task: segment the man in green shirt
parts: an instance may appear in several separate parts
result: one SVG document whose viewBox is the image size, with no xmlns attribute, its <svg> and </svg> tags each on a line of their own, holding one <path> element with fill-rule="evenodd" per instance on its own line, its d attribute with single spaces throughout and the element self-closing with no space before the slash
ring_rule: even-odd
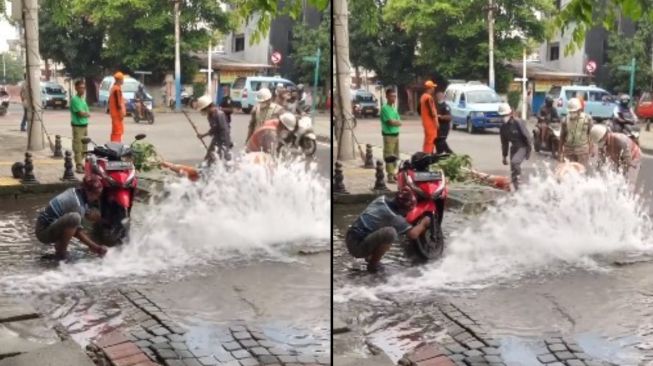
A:
<svg viewBox="0 0 653 366">
<path fill-rule="evenodd" d="M 75 88 L 77 95 L 73 96 L 70 103 L 71 121 L 73 136 L 73 146 L 74 158 L 76 166 L 76 172 L 82 174 L 84 173 L 83 166 L 83 156 L 84 146 L 82 142 L 83 137 L 87 136 L 88 120 L 90 116 L 88 106 L 84 98 L 85 94 L 85 86 L 84 81 L 80 80 L 75 82 Z"/>
<path fill-rule="evenodd" d="M 389 156 L 399 157 L 399 134 L 401 123 L 399 114 L 395 106 L 396 98 L 396 94 L 393 89 L 386 89 L 386 98 L 387 102 L 381 109 L 380 116 L 382 128 L 383 142 L 383 153 L 384 159 Z M 396 183 L 396 163 L 386 163 L 386 169 L 389 183 Z"/>
</svg>

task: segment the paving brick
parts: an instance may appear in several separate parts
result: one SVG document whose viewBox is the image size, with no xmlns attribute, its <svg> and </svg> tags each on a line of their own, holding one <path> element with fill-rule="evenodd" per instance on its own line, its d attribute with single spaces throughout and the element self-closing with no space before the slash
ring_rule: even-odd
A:
<svg viewBox="0 0 653 366">
<path fill-rule="evenodd" d="M 576 352 L 578 353 L 574 353 L 574 356 L 579 359 L 582 360 L 590 360 L 590 359 L 589 355 L 588 355 L 583 352 Z"/>
<path fill-rule="evenodd" d="M 184 361 L 178 360 L 165 360 L 165 365 L 168 366 L 185 366 L 183 362 Z"/>
<path fill-rule="evenodd" d="M 551 363 L 557 360 L 553 354 L 544 354 L 542 355 L 538 355 L 537 358 L 540 362 L 545 364 L 550 363 Z"/>
<path fill-rule="evenodd" d="M 453 361 L 463 361 L 466 356 L 463 354 L 455 354 L 448 357 Z"/>
<path fill-rule="evenodd" d="M 474 340 L 473 340 L 465 343 L 464 344 L 470 349 L 479 349 L 485 347 L 485 346 L 486 345 L 481 342 Z"/>
<path fill-rule="evenodd" d="M 433 344 L 429 344 L 431 345 L 426 345 L 417 349 L 410 355 L 408 357 L 411 361 L 416 363 L 425 360 L 437 357 L 443 355 L 443 349 L 439 345 Z"/>
<path fill-rule="evenodd" d="M 168 360 L 179 359 L 179 357 L 176 352 L 170 349 L 156 349 L 156 353 L 160 358 Z"/>
<path fill-rule="evenodd" d="M 252 339 L 252 337 L 250 333 L 248 332 L 234 332 L 233 335 L 233 337 L 239 340 L 250 339 Z"/>
<path fill-rule="evenodd" d="M 242 366 L 259 366 L 260 364 L 260 362 L 255 359 L 251 358 L 247 358 L 249 359 L 245 359 L 239 360 L 239 361 Z"/>
<path fill-rule="evenodd" d="M 149 319 L 141 324 L 141 326 L 149 330 L 151 328 L 159 326 L 159 324 L 156 320 L 152 319 Z"/>
<path fill-rule="evenodd" d="M 151 333 L 158 336 L 164 336 L 170 334 L 170 331 L 167 329 L 163 327 L 159 326 L 151 329 L 150 330 Z"/>
<path fill-rule="evenodd" d="M 186 344 L 182 342 L 170 342 L 170 346 L 171 345 L 173 349 L 178 350 L 188 350 L 188 348 Z"/>
<path fill-rule="evenodd" d="M 168 329 L 173 333 L 181 335 L 185 334 L 187 332 L 184 328 L 177 326 L 172 326 Z"/>
<path fill-rule="evenodd" d="M 290 352 L 287 350 L 282 348 L 274 347 L 276 348 L 271 348 L 269 349 L 270 353 L 277 356 L 290 355 Z"/>
<path fill-rule="evenodd" d="M 464 359 L 465 362 L 470 363 L 484 363 L 486 362 L 483 355 L 480 356 L 469 356 Z"/>
<path fill-rule="evenodd" d="M 156 336 L 149 339 L 149 340 L 152 344 L 165 343 L 169 343 L 169 341 L 166 337 L 160 336 Z"/>
<path fill-rule="evenodd" d="M 103 350 L 107 357 L 112 360 L 116 360 L 127 357 L 137 354 L 141 353 L 140 349 L 133 343 L 129 342 L 130 343 L 125 343 L 105 348 Z"/>
<path fill-rule="evenodd" d="M 297 363 L 298 361 L 298 360 L 297 356 L 281 355 L 283 356 L 279 356 L 279 359 L 282 363 L 286 364 L 293 363 Z"/>
<path fill-rule="evenodd" d="M 172 350 L 172 346 L 168 343 L 159 343 L 152 345 L 152 348 L 157 349 L 167 349 Z"/>
<path fill-rule="evenodd" d="M 154 361 L 147 361 L 132 365 L 135 366 L 159 366 L 158 364 L 153 362 Z"/>
<path fill-rule="evenodd" d="M 468 357 L 484 356 L 483 355 L 483 353 L 478 350 L 468 350 L 463 353 L 463 354 Z"/>
<path fill-rule="evenodd" d="M 150 361 L 148 357 L 143 353 L 142 352 L 137 354 L 127 357 L 116 360 L 113 361 L 113 365 L 116 366 L 133 366 L 139 363 Z"/>
<path fill-rule="evenodd" d="M 265 340 L 260 340 L 262 341 L 258 341 L 258 344 L 262 346 L 263 347 L 268 348 L 272 348 L 278 346 L 278 344 L 277 343 Z"/>
<path fill-rule="evenodd" d="M 233 332 L 245 332 L 249 330 L 244 326 L 239 325 L 235 325 L 230 327 L 229 330 Z"/>
<path fill-rule="evenodd" d="M 560 343 L 552 343 L 554 344 L 549 344 L 548 347 L 549 350 L 554 353 L 557 352 L 562 352 L 567 351 L 567 347 L 564 344 Z"/>
<path fill-rule="evenodd" d="M 185 339 L 186 338 L 178 334 L 169 334 L 165 337 L 168 338 L 170 341 L 175 342 L 183 342 Z"/>
<path fill-rule="evenodd" d="M 223 363 L 229 362 L 235 360 L 233 356 L 227 352 L 219 352 L 215 354 L 214 353 L 214 358 Z"/>
<path fill-rule="evenodd" d="M 189 358 L 194 358 L 194 356 L 190 351 L 186 350 L 177 350 L 175 351 L 182 359 Z"/>
<path fill-rule="evenodd" d="M 241 347 L 248 348 L 259 347 L 259 343 L 256 341 L 252 339 L 247 339 L 243 340 L 240 340 L 239 343 L 243 346 Z"/>
<path fill-rule="evenodd" d="M 258 356 L 258 360 L 259 360 L 261 364 L 266 365 L 278 364 L 279 360 L 274 356 L 270 355 L 260 355 L 262 356 Z"/>
<path fill-rule="evenodd" d="M 567 346 L 570 351 L 576 353 L 576 352 L 580 353 L 584 351 L 583 350 L 578 344 L 574 343 L 567 343 Z"/>
<path fill-rule="evenodd" d="M 485 360 L 489 363 L 495 363 L 502 362 L 502 358 L 496 355 L 485 355 Z"/>
<path fill-rule="evenodd" d="M 236 342 L 226 342 L 228 343 L 223 343 L 222 345 L 226 350 L 231 352 L 232 351 L 240 350 L 241 348 L 240 344 Z"/>
<path fill-rule="evenodd" d="M 232 352 L 232 356 L 235 358 L 240 360 L 241 359 L 250 358 L 252 357 L 250 353 L 248 351 L 244 350 L 237 350 Z"/>
<path fill-rule="evenodd" d="M 235 361 L 231 361 L 226 363 L 220 364 L 220 366 L 241 366 L 240 362 L 233 360 Z"/>
<path fill-rule="evenodd" d="M 547 366 L 565 366 L 565 364 L 561 362 L 557 362 L 553 363 L 547 364 Z"/>
<path fill-rule="evenodd" d="M 562 338 L 560 337 L 550 337 L 544 340 L 547 345 L 552 344 L 558 343 L 562 343 Z"/>
<path fill-rule="evenodd" d="M 202 357 L 198 359 L 199 363 L 203 366 L 215 366 L 219 364 L 218 360 L 217 360 L 212 357 Z"/>
<path fill-rule="evenodd" d="M 497 348 L 493 347 L 485 347 L 481 349 L 482 352 L 487 355 L 500 355 L 500 351 Z"/>
<path fill-rule="evenodd" d="M 105 335 L 104 335 L 94 342 L 97 346 L 101 348 L 105 348 L 123 343 L 127 342 L 129 341 L 123 333 L 119 331 L 113 331 Z"/>
<path fill-rule="evenodd" d="M 142 349 L 150 347 L 152 345 L 151 342 L 150 342 L 146 340 L 140 340 L 136 342 L 133 343 L 135 344 L 140 348 Z"/>
<path fill-rule="evenodd" d="M 185 358 L 181 360 L 184 362 L 185 366 L 202 366 L 202 365 L 197 359 L 193 358 Z"/>
<path fill-rule="evenodd" d="M 446 345 L 445 348 L 447 349 L 452 353 L 456 354 L 457 353 L 462 353 L 467 349 L 456 343 L 452 343 L 454 344 Z"/>
<path fill-rule="evenodd" d="M 419 362 L 418 361 L 417 366 L 453 366 L 455 365 L 453 361 L 451 361 L 448 357 L 444 356 L 439 356 L 434 358 L 433 358 Z"/>
<path fill-rule="evenodd" d="M 585 366 L 585 363 L 583 361 L 575 359 L 573 359 L 568 361 L 567 362 L 567 366 Z"/>
<path fill-rule="evenodd" d="M 575 358 L 573 354 L 569 352 L 565 351 L 566 352 L 556 352 L 555 355 L 560 361 L 564 361 L 569 360 Z"/>
<path fill-rule="evenodd" d="M 270 355 L 270 352 L 264 348 L 262 347 L 256 347 L 249 350 L 253 355 L 258 356 L 266 355 Z"/>
</svg>

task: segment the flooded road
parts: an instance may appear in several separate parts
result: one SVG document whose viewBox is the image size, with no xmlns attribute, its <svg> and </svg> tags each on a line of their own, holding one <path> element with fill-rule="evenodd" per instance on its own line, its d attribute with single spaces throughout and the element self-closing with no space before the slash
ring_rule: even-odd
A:
<svg viewBox="0 0 653 366">
<path fill-rule="evenodd" d="M 500 340 L 501 357 L 510 365 L 537 365 L 544 338 L 560 336 L 573 340 L 592 358 L 618 365 L 649 365 L 653 363 L 653 325 L 650 321 L 653 310 L 652 248 L 649 213 L 650 206 L 624 191 L 606 189 L 606 181 L 593 178 L 561 187 L 549 182 L 534 183 L 532 188 L 512 197 L 479 216 L 467 216 L 455 211 L 448 211 L 443 223 L 448 245 L 443 259 L 434 263 L 416 264 L 397 246 L 384 258 L 385 272 L 378 275 L 369 275 L 364 270 L 364 264 L 351 258 L 344 247 L 343 238 L 347 228 L 364 206 L 336 206 L 334 212 L 334 288 L 335 296 L 334 313 L 359 324 L 367 340 L 381 348 L 395 361 L 424 342 L 438 341 L 446 331 L 445 318 L 438 305 L 451 303 L 482 324 L 491 336 Z"/>
</svg>

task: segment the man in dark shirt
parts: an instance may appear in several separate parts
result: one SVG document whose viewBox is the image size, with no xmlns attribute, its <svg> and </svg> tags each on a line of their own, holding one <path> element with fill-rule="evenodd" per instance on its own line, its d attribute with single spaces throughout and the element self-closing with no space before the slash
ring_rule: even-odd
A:
<svg viewBox="0 0 653 366">
<path fill-rule="evenodd" d="M 224 113 L 226 115 L 227 121 L 230 125 L 231 123 L 231 116 L 233 112 L 233 104 L 232 100 L 229 95 L 226 95 L 222 100 L 220 104 L 220 108 Z"/>
<path fill-rule="evenodd" d="M 215 152 L 220 159 L 231 160 L 231 155 L 230 150 L 233 146 L 230 134 L 230 126 L 227 120 L 226 114 L 214 105 L 210 96 L 206 95 L 199 98 L 197 102 L 197 109 L 204 115 L 206 115 L 210 126 L 210 130 L 204 134 L 198 134 L 198 138 L 202 139 L 208 136 L 212 136 L 212 140 L 205 159 L 211 164 L 215 159 Z"/>
<path fill-rule="evenodd" d="M 500 105 L 498 112 L 504 122 L 500 128 L 500 134 L 502 149 L 503 164 L 508 165 L 507 155 L 510 149 L 510 158 L 511 178 L 516 191 L 519 187 L 521 172 L 521 165 L 524 160 L 528 160 L 530 157 L 532 143 L 531 135 L 529 134 L 524 122 L 513 117 L 511 107 L 505 103 Z"/>
<path fill-rule="evenodd" d="M 546 146 L 546 142 L 549 137 L 549 130 L 548 125 L 551 123 L 559 123 L 560 119 L 556 109 L 553 104 L 553 98 L 550 96 L 546 96 L 544 106 L 541 107 L 538 113 L 538 128 L 540 132 L 540 141 L 536 141 L 542 146 Z"/>
<path fill-rule="evenodd" d="M 444 94 L 441 90 L 436 93 L 436 106 L 438 117 L 439 125 L 438 132 L 436 140 L 436 152 L 439 154 L 445 153 L 448 154 L 453 154 L 453 152 L 447 143 L 447 139 L 451 124 L 452 117 L 450 108 L 447 104 L 444 97 Z"/>
<path fill-rule="evenodd" d="M 393 200 L 389 200 L 383 195 L 375 199 L 352 224 L 347 233 L 345 242 L 349 253 L 356 258 L 366 258 L 368 271 L 375 272 L 379 269 L 381 259 L 394 242 L 398 241 L 400 235 L 406 234 L 410 239 L 415 240 L 429 227 L 430 220 L 427 216 L 415 226 L 410 225 L 404 217 L 416 206 L 416 198 L 410 189 L 404 188 L 397 194 Z"/>
</svg>

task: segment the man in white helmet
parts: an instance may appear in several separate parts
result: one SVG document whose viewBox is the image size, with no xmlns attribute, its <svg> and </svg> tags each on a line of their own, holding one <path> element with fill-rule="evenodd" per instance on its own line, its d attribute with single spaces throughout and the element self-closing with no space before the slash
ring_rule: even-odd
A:
<svg viewBox="0 0 653 366">
<path fill-rule="evenodd" d="M 529 160 L 532 147 L 532 138 L 523 120 L 517 119 L 513 116 L 511 107 L 506 103 L 502 103 L 498 109 L 498 114 L 501 116 L 503 123 L 500 129 L 500 134 L 502 149 L 503 164 L 508 166 L 508 153 L 510 150 L 510 158 L 511 180 L 515 189 L 519 188 L 521 173 L 521 165 L 524 160 Z"/>
<path fill-rule="evenodd" d="M 202 139 L 210 135 L 212 139 L 205 159 L 211 164 L 214 160 L 214 152 L 220 159 L 231 160 L 230 150 L 233 146 L 230 134 L 230 126 L 228 122 L 226 114 L 214 105 L 213 101 L 209 95 L 204 95 L 197 100 L 196 108 L 204 115 L 206 115 L 210 126 L 210 130 L 203 134 L 197 134 L 198 138 Z"/>
<path fill-rule="evenodd" d="M 567 104 L 568 114 L 563 120 L 561 124 L 560 147 L 560 157 L 561 161 L 567 160 L 573 162 L 577 162 L 583 165 L 587 170 L 589 162 L 590 144 L 591 143 L 589 135 L 593 125 L 593 122 L 591 117 L 582 112 L 582 106 L 580 100 L 576 98 L 571 98 Z"/>
<path fill-rule="evenodd" d="M 248 140 L 246 148 L 247 152 L 264 152 L 270 154 L 275 154 L 280 146 L 286 140 L 290 137 L 292 131 L 296 128 L 297 122 L 295 115 L 286 111 L 278 118 L 266 121 L 261 127 L 257 128 Z"/>
<path fill-rule="evenodd" d="M 268 88 L 261 88 L 257 93 L 256 98 L 258 103 L 251 112 L 251 117 L 247 137 L 248 141 L 256 129 L 263 125 L 264 122 L 273 119 L 278 118 L 284 111 L 283 107 L 280 106 L 272 101 L 272 94 Z"/>
<path fill-rule="evenodd" d="M 620 133 L 613 133 L 605 125 L 596 125 L 591 128 L 590 136 L 592 143 L 598 147 L 599 161 L 600 166 L 609 162 L 620 172 L 624 174 L 629 182 L 633 187 L 636 183 L 641 164 L 641 151 L 638 145 L 625 135 Z"/>
</svg>

